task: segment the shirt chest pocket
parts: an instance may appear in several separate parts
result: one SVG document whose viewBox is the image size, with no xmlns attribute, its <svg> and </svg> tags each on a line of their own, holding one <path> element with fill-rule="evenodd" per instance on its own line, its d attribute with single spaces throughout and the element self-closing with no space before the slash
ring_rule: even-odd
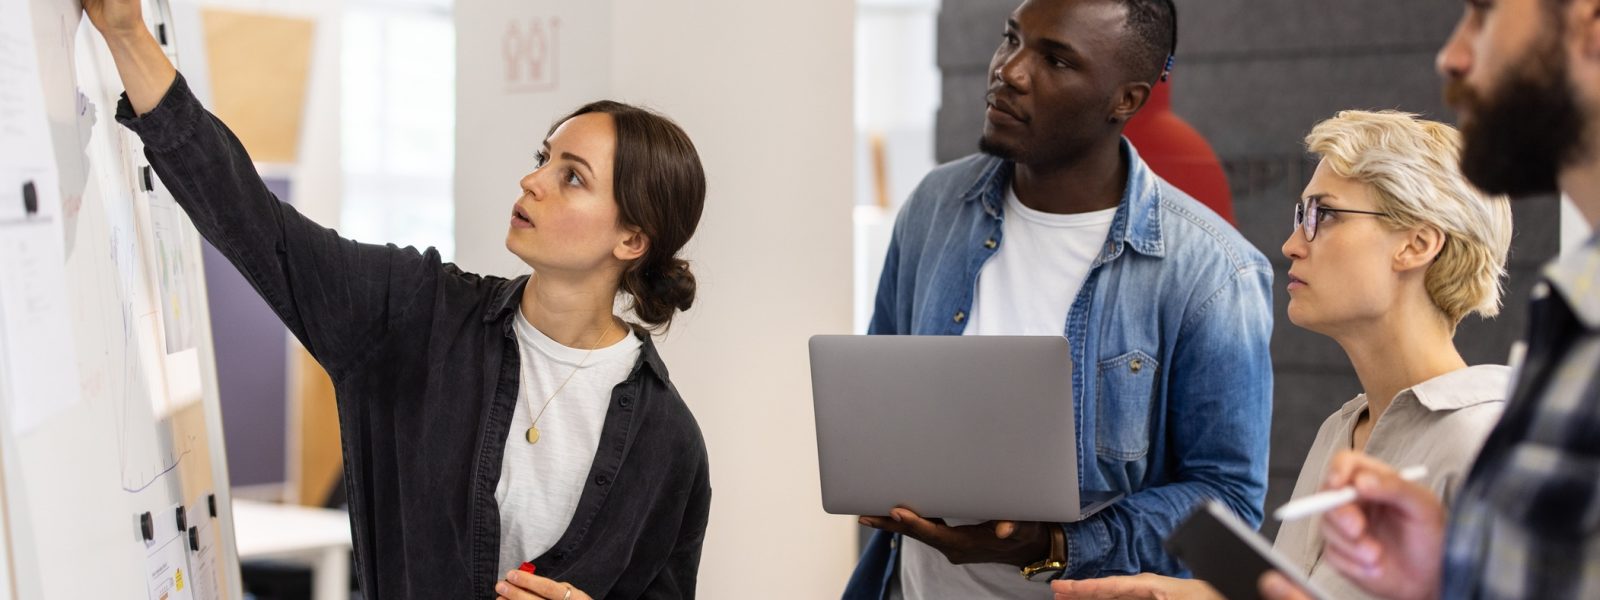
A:
<svg viewBox="0 0 1600 600">
<path fill-rule="evenodd" d="M 1096 371 L 1096 451 L 1101 459 L 1136 461 L 1146 456 L 1150 445 L 1150 418 L 1153 407 L 1154 387 L 1159 366 L 1156 360 L 1141 351 L 1133 351 L 1098 363 Z"/>
</svg>

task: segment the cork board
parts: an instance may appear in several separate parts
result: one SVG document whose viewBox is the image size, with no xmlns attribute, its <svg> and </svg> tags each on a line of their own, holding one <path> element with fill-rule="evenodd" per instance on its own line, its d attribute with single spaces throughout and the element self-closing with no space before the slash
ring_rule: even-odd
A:
<svg viewBox="0 0 1600 600">
<path fill-rule="evenodd" d="M 342 470 L 342 450 L 333 382 L 328 375 L 303 347 L 296 346 L 293 351 L 295 391 L 291 400 L 296 405 L 291 409 L 297 416 L 291 424 L 290 443 L 294 445 L 291 454 L 296 455 L 297 472 L 298 503 L 308 506 L 322 507 L 338 483 Z"/>
<path fill-rule="evenodd" d="M 296 161 L 305 105 L 314 30 L 313 20 L 213 9 L 202 9 L 202 17 L 214 99 L 213 112 L 235 132 L 255 161 L 291 164 Z"/>
</svg>

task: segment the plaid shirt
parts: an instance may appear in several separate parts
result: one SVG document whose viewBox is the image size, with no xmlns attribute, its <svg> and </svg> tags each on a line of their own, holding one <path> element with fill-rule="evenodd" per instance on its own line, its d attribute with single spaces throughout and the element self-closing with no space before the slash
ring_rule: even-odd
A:
<svg viewBox="0 0 1600 600">
<path fill-rule="evenodd" d="M 1489 437 L 1451 513 L 1445 549 L 1442 598 L 1600 598 L 1600 236 L 1545 270 L 1545 280 L 1534 289 L 1528 351 L 1505 415 Z"/>
</svg>

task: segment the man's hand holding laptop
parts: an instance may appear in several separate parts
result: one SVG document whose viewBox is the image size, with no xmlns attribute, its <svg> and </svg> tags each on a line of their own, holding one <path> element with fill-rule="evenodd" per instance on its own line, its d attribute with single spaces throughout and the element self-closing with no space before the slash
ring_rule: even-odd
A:
<svg viewBox="0 0 1600 600">
<path fill-rule="evenodd" d="M 908 508 L 897 507 L 887 516 L 863 516 L 858 520 L 862 525 L 914 538 L 942 553 L 954 564 L 1003 563 L 1021 567 L 1033 563 L 1049 552 L 1051 543 L 1048 525 L 1036 522 L 990 521 L 974 525 L 950 526 L 941 519 L 925 519 Z"/>
</svg>

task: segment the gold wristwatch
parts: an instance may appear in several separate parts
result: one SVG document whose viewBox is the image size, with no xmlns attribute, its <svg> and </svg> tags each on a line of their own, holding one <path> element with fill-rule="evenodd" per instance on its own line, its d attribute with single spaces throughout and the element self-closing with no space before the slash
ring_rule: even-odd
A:
<svg viewBox="0 0 1600 600">
<path fill-rule="evenodd" d="M 1043 560 L 1021 568 L 1021 576 L 1030 581 L 1048 581 L 1060 574 L 1066 569 L 1066 554 L 1064 534 L 1064 530 L 1060 525 L 1051 523 L 1044 525 L 1050 529 L 1050 549 L 1048 557 Z"/>
</svg>

